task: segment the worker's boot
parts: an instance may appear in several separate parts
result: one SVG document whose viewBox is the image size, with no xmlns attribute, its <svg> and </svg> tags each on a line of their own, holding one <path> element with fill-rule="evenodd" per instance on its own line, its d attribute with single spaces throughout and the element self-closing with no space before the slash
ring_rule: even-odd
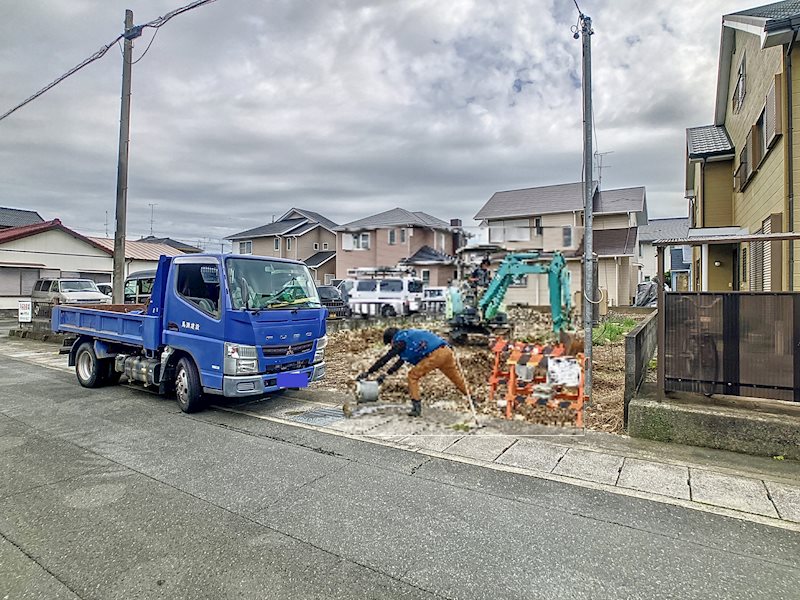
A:
<svg viewBox="0 0 800 600">
<path fill-rule="evenodd" d="M 408 415 L 412 417 L 420 417 L 422 408 L 421 407 L 421 400 L 412 400 L 412 407 Z"/>
</svg>

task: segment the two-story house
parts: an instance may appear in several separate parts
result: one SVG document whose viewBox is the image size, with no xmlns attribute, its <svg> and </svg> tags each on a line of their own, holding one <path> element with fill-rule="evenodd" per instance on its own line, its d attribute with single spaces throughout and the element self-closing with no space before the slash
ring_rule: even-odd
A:
<svg viewBox="0 0 800 600">
<path fill-rule="evenodd" d="M 800 223 L 800 209 L 797 199 L 800 192 L 800 175 L 795 157 L 797 144 L 795 127 L 800 101 L 800 45 L 795 43 L 800 26 L 800 4 L 795 1 L 783 1 L 723 16 L 713 124 L 686 129 L 686 195 L 690 203 L 691 228 L 688 237 L 727 234 L 751 234 L 795 231 Z M 707 245 L 696 248 L 693 253 L 694 289 L 714 291 L 743 290 L 800 290 L 800 245 L 796 242 L 757 242 L 725 245 Z"/>
<path fill-rule="evenodd" d="M 294 259 L 303 261 L 310 269 L 318 285 L 331 283 L 335 275 L 336 233 L 337 224 L 331 220 L 318 213 L 302 209 L 293 208 L 272 223 L 232 235 L 225 238 L 232 241 L 234 253 Z"/>
<path fill-rule="evenodd" d="M 639 227 L 639 261 L 642 267 L 640 273 L 640 281 L 649 281 L 657 275 L 657 252 L 652 243 L 657 240 L 687 238 L 689 230 L 689 217 L 672 217 L 670 218 L 650 219 L 647 224 Z M 684 257 L 691 254 L 691 249 L 678 246 L 669 248 L 669 252 L 665 254 L 665 270 L 671 274 L 671 286 L 673 290 L 686 291 L 690 289 L 690 266 L 686 261 Z"/>
<path fill-rule="evenodd" d="M 358 269 L 371 268 L 392 268 L 403 266 L 413 269 L 426 284 L 433 286 L 443 286 L 456 277 L 456 260 L 454 256 L 457 233 L 456 229 L 446 222 L 423 212 L 412 212 L 398 207 L 390 210 L 345 224 L 337 228 L 336 278 L 345 278 L 355 275 Z"/>
<path fill-rule="evenodd" d="M 488 230 L 488 243 L 501 246 L 506 252 L 536 250 L 547 253 L 559 250 L 565 255 L 572 279 L 574 289 L 580 289 L 582 278 L 581 261 L 583 242 L 583 183 L 571 183 L 496 192 L 474 217 Z M 598 257 L 598 287 L 603 290 L 610 305 L 629 305 L 635 296 L 639 267 L 637 245 L 638 226 L 647 223 L 645 187 L 636 187 L 601 191 L 595 181 L 593 195 L 593 251 Z M 548 303 L 547 277 L 530 276 L 509 290 L 506 302 L 539 305 Z"/>
</svg>

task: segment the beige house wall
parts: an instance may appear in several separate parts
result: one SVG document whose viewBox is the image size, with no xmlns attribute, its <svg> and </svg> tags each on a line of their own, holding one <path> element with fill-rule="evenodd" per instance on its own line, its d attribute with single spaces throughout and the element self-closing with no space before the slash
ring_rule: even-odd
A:
<svg viewBox="0 0 800 600">
<path fill-rule="evenodd" d="M 627 214 L 613 214 L 611 215 L 593 215 L 592 223 L 594 229 L 599 229 L 603 230 L 610 229 L 619 229 L 631 227 L 631 217 Z"/>
<path fill-rule="evenodd" d="M 546 306 L 550 304 L 549 295 L 548 276 L 544 275 L 529 275 L 527 279 L 527 287 L 510 287 L 506 295 L 505 302 L 507 305 L 514 304 L 524 304 L 536 306 Z M 573 293 L 581 287 L 582 276 L 581 269 L 581 262 L 578 260 L 571 260 L 567 262 L 567 267 L 570 273 L 571 281 L 570 287 Z"/>
<path fill-rule="evenodd" d="M 336 243 L 337 252 L 336 261 L 336 270 L 337 278 L 346 278 L 348 269 L 367 267 L 395 267 L 400 261 L 411 256 L 421 248 L 426 245 L 450 255 L 454 253 L 452 234 L 448 231 L 436 231 L 426 228 L 415 227 L 406 229 L 406 239 L 405 243 L 400 242 L 400 228 L 384 228 L 370 230 L 365 232 L 370 233 L 370 250 L 343 250 L 342 245 L 343 236 L 352 235 L 353 232 L 338 232 Z M 394 229 L 396 244 L 389 244 L 389 230 Z M 446 281 L 441 284 L 432 281 L 431 285 L 445 285 Z M 417 267 L 418 272 L 423 267 Z M 448 279 L 453 278 L 451 273 Z M 438 282 L 438 273 L 436 277 Z"/>
<path fill-rule="evenodd" d="M 313 230 L 299 237 L 283 236 L 274 236 L 274 235 L 252 238 L 252 253 L 259 256 L 305 260 L 317 252 L 325 250 L 324 243 L 328 244 L 327 250 L 336 251 L 336 234 L 322 227 L 318 227 Z M 279 241 L 279 249 L 275 250 L 274 246 L 276 237 Z M 291 239 L 291 249 L 287 250 L 287 239 Z M 234 244 L 234 251 L 238 252 L 238 240 Z M 318 251 L 313 248 L 315 243 L 319 245 Z"/>
<path fill-rule="evenodd" d="M 704 227 L 719 227 L 730 226 L 734 224 L 733 207 L 733 177 L 734 161 L 725 161 L 711 162 L 697 165 L 705 179 L 704 185 L 700 185 L 699 196 L 699 204 L 703 213 L 697 223 Z"/>
<path fill-rule="evenodd" d="M 336 237 L 335 233 L 331 232 L 320 226 L 298 238 L 297 237 L 296 252 L 300 260 L 305 260 L 318 252 L 323 251 L 324 243 L 328 244 L 327 250 L 332 251 L 335 249 Z M 317 249 L 314 248 L 314 244 L 318 245 Z"/>
<path fill-rule="evenodd" d="M 531 239 L 527 241 L 498 242 L 499 245 L 512 252 L 539 249 L 549 252 L 556 250 L 573 250 L 579 247 L 583 234 L 582 221 L 580 213 L 562 213 L 546 214 L 541 217 L 543 232 L 541 236 L 536 235 L 535 229 L 531 229 Z M 566 225 L 574 227 L 572 245 L 565 248 L 563 244 L 563 229 Z M 489 220 L 489 227 L 496 226 L 500 220 Z"/>
</svg>

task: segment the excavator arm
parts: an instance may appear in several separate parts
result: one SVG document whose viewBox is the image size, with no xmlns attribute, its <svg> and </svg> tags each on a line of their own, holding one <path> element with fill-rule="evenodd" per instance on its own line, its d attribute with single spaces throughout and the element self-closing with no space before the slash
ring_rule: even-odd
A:
<svg viewBox="0 0 800 600">
<path fill-rule="evenodd" d="M 538 252 L 511 254 L 507 255 L 485 293 L 477 305 L 485 321 L 490 321 L 496 317 L 510 285 L 519 277 L 530 274 L 547 274 L 553 325 L 553 329 L 556 333 L 567 328 L 568 318 L 562 309 L 562 304 L 566 309 L 567 316 L 571 308 L 570 275 L 562 253 L 556 252 L 548 265 L 526 263 L 525 261 L 536 260 L 542 257 Z"/>
</svg>

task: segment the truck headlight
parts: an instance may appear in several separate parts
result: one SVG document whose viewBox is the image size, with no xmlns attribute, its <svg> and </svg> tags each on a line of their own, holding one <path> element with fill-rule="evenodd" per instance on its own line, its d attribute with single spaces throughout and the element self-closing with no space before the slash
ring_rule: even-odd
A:
<svg viewBox="0 0 800 600">
<path fill-rule="evenodd" d="M 316 364 L 324 361 L 324 350 L 317 350 L 314 355 L 313 360 L 313 364 Z"/>
<path fill-rule="evenodd" d="M 326 335 L 322 337 L 317 339 L 316 348 L 317 351 L 322 350 L 326 348 L 328 344 L 328 336 Z"/>
<path fill-rule="evenodd" d="M 229 375 L 238 375 L 255 374 L 259 372 L 257 348 L 255 346 L 251 346 L 228 342 L 225 342 L 224 374 Z"/>
</svg>

